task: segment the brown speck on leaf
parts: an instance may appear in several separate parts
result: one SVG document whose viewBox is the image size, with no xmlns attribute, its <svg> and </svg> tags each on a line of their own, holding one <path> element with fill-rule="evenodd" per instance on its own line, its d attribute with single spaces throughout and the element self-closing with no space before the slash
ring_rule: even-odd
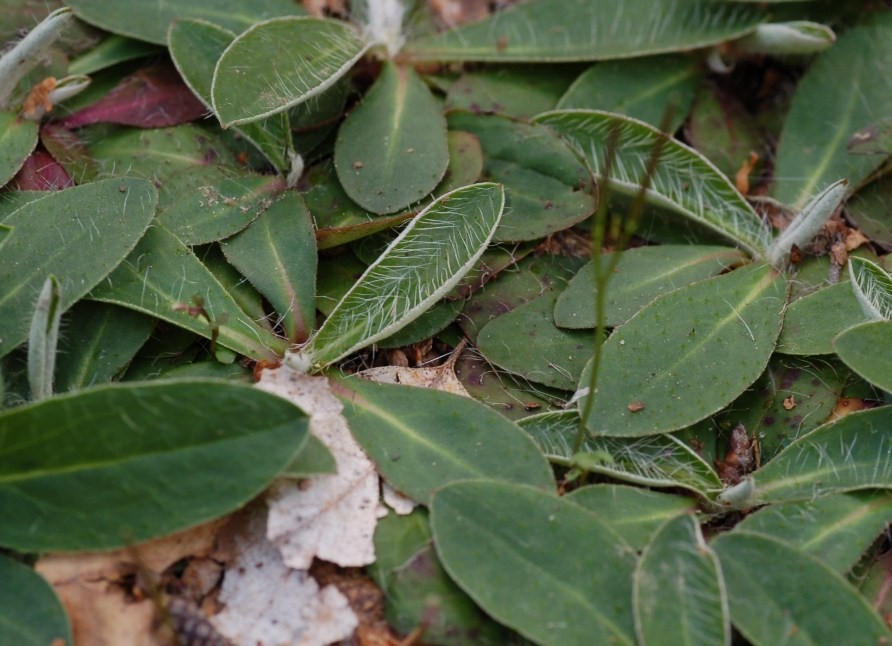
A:
<svg viewBox="0 0 892 646">
<path fill-rule="evenodd" d="M 750 183 L 749 178 L 754 168 L 759 160 L 759 155 L 755 152 L 751 151 L 748 158 L 741 165 L 735 176 L 735 184 L 740 193 L 744 195 L 748 194 L 750 190 Z"/>
<path fill-rule="evenodd" d="M 639 401 L 631 402 L 627 407 L 630 412 L 635 413 L 639 412 L 645 409 L 645 404 Z"/>
<path fill-rule="evenodd" d="M 352 165 L 354 169 L 360 169 L 364 167 L 364 165 L 362 161 L 356 160 L 358 161 L 354 161 Z"/>
<path fill-rule="evenodd" d="M 508 48 L 508 40 L 506 36 L 501 36 L 497 41 L 496 46 L 497 50 L 501 52 Z"/>
<path fill-rule="evenodd" d="M 787 410 L 793 410 L 797 405 L 794 395 L 791 395 L 783 400 L 783 407 Z"/>
</svg>

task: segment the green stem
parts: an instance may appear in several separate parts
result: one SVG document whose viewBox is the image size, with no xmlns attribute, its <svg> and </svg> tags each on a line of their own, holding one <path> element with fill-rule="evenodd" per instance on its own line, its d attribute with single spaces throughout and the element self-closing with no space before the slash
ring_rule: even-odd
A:
<svg viewBox="0 0 892 646">
<path fill-rule="evenodd" d="M 609 218 L 607 207 L 610 188 L 609 181 L 619 134 L 617 130 L 611 132 L 604 170 L 599 181 L 599 205 L 592 228 L 594 280 L 596 290 L 595 307 L 595 343 L 588 388 L 573 447 L 573 454 L 580 452 L 588 431 L 587 424 L 593 412 L 604 339 L 606 332 L 606 294 L 608 284 L 624 250 L 637 228 L 646 206 L 646 194 L 669 135 L 664 134 L 673 114 L 670 108 L 664 115 L 661 130 L 662 134 L 651 152 L 643 181 L 627 215 L 621 222 L 617 220 L 612 221 L 611 232 L 616 251 L 612 253 L 606 267 L 603 263 L 602 251 Z"/>
</svg>

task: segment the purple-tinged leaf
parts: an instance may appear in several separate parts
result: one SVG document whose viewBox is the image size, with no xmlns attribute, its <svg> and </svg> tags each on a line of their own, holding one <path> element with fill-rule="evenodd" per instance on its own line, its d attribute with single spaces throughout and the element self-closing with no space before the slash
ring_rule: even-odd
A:
<svg viewBox="0 0 892 646">
<path fill-rule="evenodd" d="M 90 106 L 76 112 L 60 122 L 61 127 L 72 129 L 95 123 L 112 123 L 147 128 L 156 128 L 177 125 L 201 118 L 207 114 L 207 109 L 183 82 L 175 70 L 165 66 L 155 65 L 140 70 L 124 79 L 103 98 Z"/>
</svg>

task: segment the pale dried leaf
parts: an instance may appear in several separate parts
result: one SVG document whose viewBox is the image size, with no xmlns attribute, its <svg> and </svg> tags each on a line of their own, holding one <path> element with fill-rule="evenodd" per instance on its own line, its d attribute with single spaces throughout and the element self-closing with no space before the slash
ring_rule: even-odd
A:
<svg viewBox="0 0 892 646">
<path fill-rule="evenodd" d="M 385 504 L 394 511 L 397 515 L 409 515 L 418 504 L 413 500 L 394 489 L 388 482 L 382 481 L 382 498 Z"/>
<path fill-rule="evenodd" d="M 272 487 L 268 495 L 269 512 L 267 534 L 271 542 L 278 547 L 287 565 L 297 569 L 308 569 L 314 557 L 346 567 L 367 565 L 375 561 L 373 537 L 378 518 L 385 512 L 379 503 L 379 480 L 374 465 L 353 438 L 346 421 L 341 414 L 343 406 L 330 391 L 328 380 L 323 377 L 310 377 L 285 367 L 263 371 L 258 387 L 288 399 L 310 415 L 310 431 L 327 446 L 334 456 L 337 466 L 337 474 L 314 476 L 298 482 L 282 480 Z"/>
<path fill-rule="evenodd" d="M 276 547 L 266 539 L 263 513 L 258 513 L 250 520 L 247 532 L 236 539 L 237 557 L 227 570 L 219 597 L 226 608 L 210 619 L 215 628 L 237 646 L 271 645 L 310 646 L 321 646 L 349 638 L 358 624 L 358 619 L 349 606 L 347 599 L 332 585 L 321 588 L 308 572 L 288 568 Z"/>
</svg>

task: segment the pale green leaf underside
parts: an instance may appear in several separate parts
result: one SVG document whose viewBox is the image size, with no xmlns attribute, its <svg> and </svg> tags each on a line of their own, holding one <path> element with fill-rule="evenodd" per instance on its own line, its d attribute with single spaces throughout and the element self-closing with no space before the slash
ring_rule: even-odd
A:
<svg viewBox="0 0 892 646">
<path fill-rule="evenodd" d="M 235 38 L 235 34 L 212 23 L 196 20 L 183 20 L 172 24 L 168 35 L 170 56 L 184 81 L 196 95 L 209 109 L 213 109 L 211 90 L 211 84 L 216 64 L 222 54 Z M 246 124 L 237 129 L 262 152 L 279 171 L 287 170 L 289 161 L 286 157 L 286 152 L 290 146 L 289 118 L 285 112 L 267 119 Z"/>
<path fill-rule="evenodd" d="M 367 46 L 351 25 L 331 20 L 291 17 L 274 19 L 256 24 L 236 38 L 223 53 L 215 70 L 211 88 L 213 108 L 224 127 L 255 121 L 286 110 L 305 101 L 331 87 L 366 52 Z"/>
<path fill-rule="evenodd" d="M 729 180 L 710 162 L 695 150 L 671 138 L 661 141 L 665 136 L 652 126 L 624 116 L 600 111 L 570 110 L 549 112 L 538 116 L 535 121 L 552 127 L 567 139 L 583 157 L 596 175 L 603 176 L 611 140 L 615 135 L 614 155 L 609 180 L 611 189 L 627 195 L 637 195 L 645 178 L 649 161 L 656 147 L 661 146 L 661 152 L 646 195 L 648 202 L 684 216 L 725 236 L 754 256 L 762 255 L 770 243 L 770 233 L 752 208 Z"/>
<path fill-rule="evenodd" d="M 892 407 L 885 406 L 848 415 L 836 421 L 824 425 L 793 442 L 762 468 L 753 473 L 756 486 L 756 500 L 760 503 L 811 499 L 817 496 L 869 488 L 892 489 L 892 442 L 888 432 L 892 425 Z"/>
<path fill-rule="evenodd" d="M 764 14 L 742 5 L 721 4 L 707 0 L 598 0 L 541 0 L 525 3 L 496 14 L 486 20 L 408 43 L 403 52 L 414 60 L 451 61 L 491 61 L 514 62 L 575 61 L 613 59 L 700 48 L 740 37 L 750 32 L 764 19 Z"/>
<path fill-rule="evenodd" d="M 665 434 L 636 438 L 586 437 L 581 449 L 581 453 L 602 454 L 611 458 L 596 464 L 586 464 L 586 470 L 626 482 L 657 488 L 669 487 L 686 489 L 705 496 L 721 490 L 723 485 L 714 470 L 696 451 L 673 435 Z M 559 465 L 570 466 L 574 463 L 573 445 L 579 422 L 579 412 L 571 410 L 539 414 L 521 420 L 517 423 L 533 437 L 549 460 Z"/>
<path fill-rule="evenodd" d="M 298 353 L 297 364 L 306 363 L 305 359 L 315 368 L 321 368 L 361 348 L 387 337 L 417 318 L 442 297 L 472 268 L 489 243 L 501 218 L 504 206 L 504 190 L 496 184 L 484 183 L 458 189 L 441 197 L 415 217 L 383 253 L 365 272 L 338 304 L 321 327 Z"/>
</svg>

